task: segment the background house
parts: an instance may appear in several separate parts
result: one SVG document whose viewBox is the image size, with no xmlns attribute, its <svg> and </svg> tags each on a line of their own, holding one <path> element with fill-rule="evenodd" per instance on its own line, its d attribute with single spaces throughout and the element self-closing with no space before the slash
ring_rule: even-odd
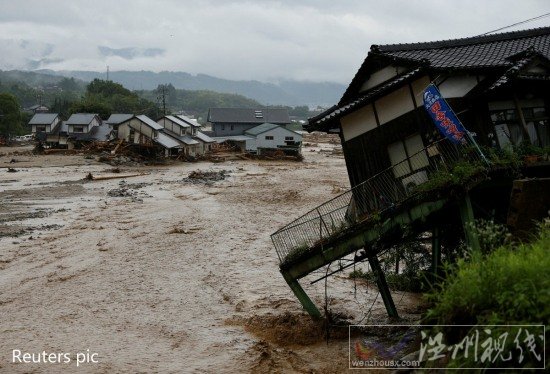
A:
<svg viewBox="0 0 550 374">
<path fill-rule="evenodd" d="M 199 147 L 200 143 L 191 137 L 190 133 L 192 133 L 192 126 L 179 118 L 171 115 L 167 115 L 157 120 L 157 123 L 161 125 L 164 129 L 164 133 L 180 142 L 182 145 L 183 152 L 188 156 L 194 157 L 204 152 Z"/>
<path fill-rule="evenodd" d="M 33 135 L 39 132 L 43 132 L 47 134 L 52 133 L 60 123 L 61 121 L 58 113 L 38 113 L 33 116 L 29 122 Z"/>
<path fill-rule="evenodd" d="M 130 119 L 135 115 L 133 114 L 129 114 L 118 113 L 114 114 L 111 114 L 110 117 L 104 122 L 111 128 L 114 139 L 115 138 L 117 137 L 118 129 L 118 125 Z"/>
<path fill-rule="evenodd" d="M 183 147 L 182 143 L 165 133 L 163 126 L 144 115 L 134 116 L 130 119 L 123 122 L 118 125 L 118 138 L 148 150 L 155 153 L 162 152 L 165 156 L 176 155 L 182 151 Z"/>
<path fill-rule="evenodd" d="M 299 153 L 301 148 L 302 139 L 302 135 L 278 125 L 270 123 L 264 123 L 245 131 L 245 135 L 252 137 L 256 140 L 252 142 L 247 142 L 247 151 L 249 151 L 260 154 L 264 151 L 269 150 L 276 150 L 291 151 Z"/>
<path fill-rule="evenodd" d="M 71 115 L 65 123 L 68 127 L 68 134 L 88 133 L 93 130 L 93 128 L 102 124 L 102 121 L 98 114 L 84 113 L 77 113 Z"/>
<path fill-rule="evenodd" d="M 279 125 L 284 126 L 290 123 L 288 112 L 286 109 L 276 108 L 253 109 L 239 108 L 210 108 L 207 121 L 211 124 L 212 130 L 212 136 L 217 137 L 225 136 L 242 135 L 248 130 L 254 127 L 267 122 Z"/>
<path fill-rule="evenodd" d="M 215 140 L 205 133 L 200 130 L 201 126 L 196 120 L 180 114 L 175 116 L 183 122 L 189 125 L 189 128 L 187 128 L 187 133 L 192 136 L 193 139 L 199 142 L 198 147 L 198 154 L 204 154 L 212 150 L 212 144 L 215 143 Z"/>
</svg>

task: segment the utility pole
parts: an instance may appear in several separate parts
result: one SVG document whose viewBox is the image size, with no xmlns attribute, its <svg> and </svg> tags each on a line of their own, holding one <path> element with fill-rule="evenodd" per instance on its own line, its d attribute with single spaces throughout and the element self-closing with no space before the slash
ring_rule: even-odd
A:
<svg viewBox="0 0 550 374">
<path fill-rule="evenodd" d="M 161 85 L 158 93 L 160 94 L 157 97 L 157 102 L 162 102 L 163 115 L 166 115 L 166 87 L 165 85 Z"/>
<path fill-rule="evenodd" d="M 107 65 L 106 74 L 106 80 L 109 81 L 109 65 Z"/>
</svg>

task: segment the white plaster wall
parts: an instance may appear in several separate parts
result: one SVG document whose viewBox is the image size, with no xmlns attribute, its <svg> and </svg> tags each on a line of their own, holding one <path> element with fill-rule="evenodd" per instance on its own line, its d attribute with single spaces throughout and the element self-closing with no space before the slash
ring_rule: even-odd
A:
<svg viewBox="0 0 550 374">
<path fill-rule="evenodd" d="M 364 82 L 360 89 L 360 93 L 361 92 L 365 91 L 382 83 L 394 77 L 399 74 L 403 73 L 406 69 L 402 67 L 390 65 L 382 69 L 375 72 L 370 76 L 368 80 Z"/>
<path fill-rule="evenodd" d="M 414 95 L 417 107 L 419 107 L 423 106 L 423 93 L 426 87 L 430 84 L 430 80 L 428 76 L 424 76 L 412 82 L 411 83 L 412 90 Z"/>
<path fill-rule="evenodd" d="M 292 141 L 297 142 L 301 142 L 303 137 L 299 134 L 286 129 L 282 127 L 278 127 L 258 135 L 256 138 L 255 144 L 250 143 L 251 147 L 250 150 L 255 150 L 258 148 L 277 148 L 277 146 L 285 146 L 285 137 L 290 136 L 294 138 Z M 265 137 L 268 136 L 273 136 L 273 140 L 266 140 Z M 249 145 L 247 140 L 247 150 Z"/>
<path fill-rule="evenodd" d="M 462 97 L 466 94 L 478 84 L 476 76 L 462 75 L 457 76 L 452 76 L 447 79 L 441 83 L 438 87 L 441 93 L 444 98 L 453 98 Z"/>
<path fill-rule="evenodd" d="M 356 137 L 366 132 L 373 130 L 376 126 L 376 118 L 375 118 L 373 106 L 370 104 L 341 118 L 340 123 L 341 123 L 344 140 L 347 141 Z"/>
<path fill-rule="evenodd" d="M 406 113 L 415 109 L 408 85 L 398 89 L 376 101 L 375 100 L 375 105 L 380 123 L 382 125 Z"/>
</svg>

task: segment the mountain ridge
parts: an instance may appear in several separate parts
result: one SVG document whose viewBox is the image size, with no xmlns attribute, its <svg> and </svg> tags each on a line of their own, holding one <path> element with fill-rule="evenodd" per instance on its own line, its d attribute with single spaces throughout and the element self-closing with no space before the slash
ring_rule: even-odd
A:
<svg viewBox="0 0 550 374">
<path fill-rule="evenodd" d="M 109 72 L 109 79 L 121 84 L 131 90 L 149 90 L 156 89 L 159 84 L 172 84 L 176 89 L 197 90 L 208 90 L 223 93 L 235 93 L 256 100 L 265 105 L 287 105 L 292 106 L 307 105 L 311 107 L 332 105 L 339 100 L 345 89 L 345 85 L 333 82 L 317 82 L 286 80 L 282 80 L 277 83 L 270 83 L 253 80 L 232 80 L 219 78 L 205 74 L 198 74 L 194 75 L 186 72 L 179 72 L 167 71 L 155 72 L 143 70 L 139 71 L 120 70 Z M 106 79 L 106 72 L 101 72 L 78 70 L 69 70 L 57 71 L 46 69 L 32 70 L 38 73 L 70 77 L 88 82 L 96 78 Z"/>
</svg>

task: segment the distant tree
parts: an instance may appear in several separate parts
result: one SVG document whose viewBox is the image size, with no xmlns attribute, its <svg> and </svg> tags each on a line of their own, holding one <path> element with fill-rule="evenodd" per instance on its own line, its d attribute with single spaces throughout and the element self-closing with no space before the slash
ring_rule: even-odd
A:
<svg viewBox="0 0 550 374">
<path fill-rule="evenodd" d="M 75 80 L 75 79 L 71 77 L 72 78 L 64 78 L 60 81 L 58 85 L 63 91 L 70 92 L 75 92 L 80 90 L 80 88 L 78 84 Z"/>
<path fill-rule="evenodd" d="M 20 107 L 19 103 L 17 99 L 14 95 L 6 93 L 0 93 L 0 134 L 5 137 L 9 137 L 24 134 L 24 130 L 21 124 L 21 114 Z"/>
<path fill-rule="evenodd" d="M 87 95 L 98 95 L 104 97 L 110 97 L 113 95 L 118 94 L 123 96 L 136 97 L 138 96 L 120 84 L 115 82 L 102 80 L 98 79 L 94 79 L 87 87 Z"/>
<path fill-rule="evenodd" d="M 111 106 L 103 102 L 99 101 L 89 100 L 85 99 L 78 102 L 73 103 L 70 108 L 69 112 L 70 114 L 79 113 L 97 113 L 103 119 L 107 119 L 111 115 L 113 111 Z"/>
</svg>

